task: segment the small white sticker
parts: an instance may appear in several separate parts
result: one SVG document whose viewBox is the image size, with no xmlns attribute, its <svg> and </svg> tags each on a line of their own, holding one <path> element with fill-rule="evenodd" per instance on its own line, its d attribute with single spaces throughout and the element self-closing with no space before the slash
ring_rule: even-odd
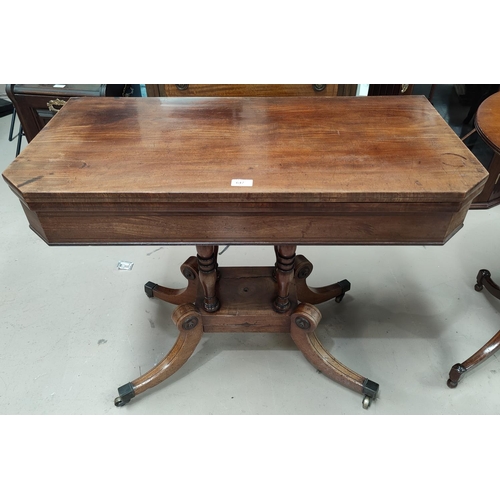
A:
<svg viewBox="0 0 500 500">
<path fill-rule="evenodd" d="M 231 186 L 248 187 L 249 185 L 249 187 L 253 186 L 253 179 L 232 179 L 231 184 Z"/>
<path fill-rule="evenodd" d="M 67 85 L 65 84 L 55 84 L 54 83 L 53 88 L 63 88 Z"/>
<path fill-rule="evenodd" d="M 117 266 L 118 270 L 130 270 L 132 269 L 134 264 L 133 262 L 125 261 L 119 261 Z"/>
</svg>

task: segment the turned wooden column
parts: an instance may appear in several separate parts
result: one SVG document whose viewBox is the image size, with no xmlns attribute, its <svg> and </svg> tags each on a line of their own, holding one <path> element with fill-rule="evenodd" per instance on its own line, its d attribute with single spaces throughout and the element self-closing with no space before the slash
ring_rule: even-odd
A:
<svg viewBox="0 0 500 500">
<path fill-rule="evenodd" d="M 274 301 L 273 306 L 276 311 L 282 313 L 288 311 L 291 305 L 289 298 L 289 288 L 294 276 L 295 257 L 296 245 L 280 245 L 274 247 L 276 255 L 276 270 L 275 274 L 278 285 L 278 295 Z"/>
<path fill-rule="evenodd" d="M 220 302 L 216 296 L 215 287 L 217 279 L 217 251 L 218 247 L 212 246 L 196 246 L 198 263 L 199 277 L 204 293 L 204 309 L 208 312 L 216 312 L 220 307 Z"/>
</svg>

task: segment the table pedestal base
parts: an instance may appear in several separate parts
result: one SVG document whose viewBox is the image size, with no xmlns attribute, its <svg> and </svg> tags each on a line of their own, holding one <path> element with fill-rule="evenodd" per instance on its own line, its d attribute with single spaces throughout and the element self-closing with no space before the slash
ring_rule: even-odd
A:
<svg viewBox="0 0 500 500">
<path fill-rule="evenodd" d="M 178 305 L 171 316 L 179 331 L 179 337 L 171 350 L 159 364 L 140 377 L 118 389 L 119 395 L 115 400 L 115 406 L 123 406 L 137 395 L 157 385 L 174 373 L 188 360 L 198 344 L 204 332 L 251 332 L 288 333 L 309 362 L 329 378 L 363 395 L 363 407 L 368 408 L 377 395 L 378 384 L 360 375 L 341 364 L 324 348 L 314 333 L 321 319 L 321 312 L 313 305 L 334 298 L 339 303 L 350 288 L 350 283 L 346 280 L 322 288 L 312 288 L 307 285 L 306 279 L 312 271 L 312 264 L 303 256 L 288 258 L 287 262 L 292 261 L 285 294 L 280 286 L 280 256 L 277 250 L 277 263 L 275 267 L 236 267 L 218 268 L 214 258 L 213 265 L 206 268 L 216 276 L 215 293 L 202 284 L 207 280 L 199 266 L 200 262 L 206 264 L 209 258 L 191 257 L 181 266 L 181 271 L 188 281 L 186 288 L 178 290 L 160 286 L 149 281 L 145 286 L 147 296 Z M 218 309 L 214 313 L 212 304 L 217 304 Z M 217 299 L 210 300 L 210 295 Z"/>
</svg>

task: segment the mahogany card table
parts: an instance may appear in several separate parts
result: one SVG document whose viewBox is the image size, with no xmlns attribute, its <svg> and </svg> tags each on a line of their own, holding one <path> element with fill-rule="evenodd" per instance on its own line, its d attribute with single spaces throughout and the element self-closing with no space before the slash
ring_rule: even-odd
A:
<svg viewBox="0 0 500 500">
<path fill-rule="evenodd" d="M 274 98 L 72 98 L 2 174 L 20 200 L 32 230 L 50 245 L 182 244 L 196 246 L 196 255 L 187 259 L 180 269 L 187 281 L 185 289 L 171 289 L 149 281 L 145 284 L 146 295 L 178 305 L 171 316 L 180 334 L 169 354 L 146 374 L 118 388 L 117 407 L 169 377 L 188 360 L 205 332 L 287 332 L 310 363 L 328 377 L 361 394 L 366 409 L 377 396 L 379 384 L 345 367 L 322 346 L 315 333 L 322 316 L 315 304 L 333 299 L 339 303 L 351 286 L 347 279 L 316 289 L 306 284 L 313 267 L 306 257 L 296 254 L 297 245 L 442 245 L 461 228 L 470 204 L 486 182 L 487 172 L 423 96 L 390 97 Z M 274 245 L 276 262 L 264 267 L 218 267 L 217 258 L 219 245 Z"/>
</svg>

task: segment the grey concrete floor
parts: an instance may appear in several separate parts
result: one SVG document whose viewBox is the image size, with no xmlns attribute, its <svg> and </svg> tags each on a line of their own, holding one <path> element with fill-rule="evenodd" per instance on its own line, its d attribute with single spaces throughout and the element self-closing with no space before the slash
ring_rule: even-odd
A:
<svg viewBox="0 0 500 500">
<path fill-rule="evenodd" d="M 119 409 L 113 405 L 117 388 L 159 363 L 174 343 L 178 333 L 170 318 L 175 306 L 147 298 L 142 287 L 150 280 L 171 288 L 184 286 L 179 267 L 196 250 L 192 247 L 121 246 L 117 247 L 49 247 L 30 230 L 18 200 L 2 180 L 0 195 L 0 414 L 80 414 L 84 415 L 181 414 L 417 415 L 499 414 L 500 364 L 496 355 L 465 376 L 455 391 L 445 386 L 450 366 L 467 358 L 500 329 L 500 302 L 484 292 L 476 293 L 473 288 L 478 269 L 487 268 L 500 280 L 500 208 L 469 211 L 464 228 L 444 246 L 371 246 L 301 247 L 297 250 L 315 264 L 309 283 L 318 286 L 348 278 L 353 287 L 341 304 L 332 301 L 318 306 L 324 316 L 317 333 L 324 345 L 345 365 L 380 384 L 380 396 L 367 411 L 362 409 L 360 396 L 328 379 L 309 364 L 286 334 L 206 334 L 190 360 L 173 377 Z M 231 247 L 220 257 L 219 265 L 273 265 L 275 256 L 271 247 Z M 0 118 L 0 168 L 2 172 L 15 157 L 15 142 L 7 141 L 11 116 Z M 134 262 L 132 271 L 117 270 L 118 260 Z"/>
</svg>

